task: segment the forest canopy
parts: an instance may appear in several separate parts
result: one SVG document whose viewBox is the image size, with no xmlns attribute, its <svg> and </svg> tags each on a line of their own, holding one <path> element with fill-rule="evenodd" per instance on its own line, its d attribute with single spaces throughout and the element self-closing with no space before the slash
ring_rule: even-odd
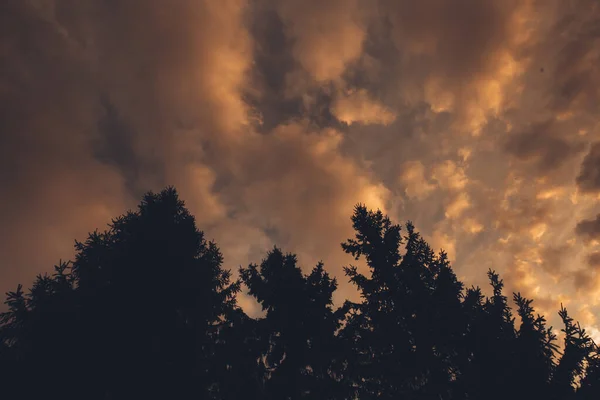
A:
<svg viewBox="0 0 600 400">
<path fill-rule="evenodd" d="M 173 187 L 157 193 L 147 192 L 137 209 L 115 218 L 104 232 L 91 232 L 84 242 L 76 242 L 74 260 L 56 264 L 52 273 L 39 275 L 27 291 L 20 285 L 6 296 L 7 311 L 0 315 L 0 373 L 3 395 L 31 399 L 393 399 L 600 399 L 600 353 L 597 345 L 564 308 L 559 310 L 564 338 L 560 344 L 555 331 L 535 312 L 533 299 L 505 293 L 501 277 L 493 271 L 488 272 L 491 295 L 486 297 L 480 287 L 467 287 L 457 277 L 444 251 L 436 254 L 411 223 L 396 225 L 384 214 L 357 204 L 350 220 L 356 234 L 341 245 L 343 251 L 366 262 L 368 270 L 345 266 L 345 276 L 361 294 L 361 301 L 334 306 L 332 298 L 338 284 L 322 262 L 310 269 L 301 268 L 296 256 L 274 246 L 260 263 L 242 267 L 234 280 L 216 243 L 207 240 Z M 237 303 L 237 295 L 244 289 L 263 309 L 263 317 L 251 318 Z"/>
</svg>

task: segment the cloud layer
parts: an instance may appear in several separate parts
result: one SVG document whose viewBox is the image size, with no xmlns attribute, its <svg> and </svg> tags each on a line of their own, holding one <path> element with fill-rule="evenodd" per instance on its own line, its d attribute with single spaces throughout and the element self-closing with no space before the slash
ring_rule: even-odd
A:
<svg viewBox="0 0 600 400">
<path fill-rule="evenodd" d="M 485 284 L 485 271 L 491 267 L 502 273 L 510 289 L 535 297 L 542 312 L 554 313 L 559 304 L 572 304 L 584 324 L 598 332 L 600 281 L 600 231 L 598 197 L 600 193 L 600 8 L 594 0 L 559 1 L 334 0 L 329 2 L 298 0 L 176 0 L 167 6 L 160 0 L 95 1 L 91 0 L 10 0 L 0 3 L 0 175 L 2 185 L 0 290 L 6 291 L 72 254 L 72 242 L 134 205 L 142 192 L 176 184 L 200 225 L 222 247 L 230 267 L 258 260 L 273 243 L 298 253 L 307 267 L 322 258 L 341 282 L 340 298 L 353 295 L 340 271 L 347 262 L 338 245 L 351 234 L 349 217 L 356 202 L 383 209 L 397 220 L 411 219 L 435 247 L 447 249 L 459 274 L 471 284 Z"/>
</svg>

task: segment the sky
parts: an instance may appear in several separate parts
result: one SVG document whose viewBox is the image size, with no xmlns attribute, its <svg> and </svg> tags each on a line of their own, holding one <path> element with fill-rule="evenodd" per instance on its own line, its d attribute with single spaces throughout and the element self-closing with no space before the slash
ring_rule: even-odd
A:
<svg viewBox="0 0 600 400">
<path fill-rule="evenodd" d="M 445 248 L 459 277 L 469 285 L 485 285 L 488 268 L 498 270 L 508 289 L 535 298 L 534 305 L 554 323 L 561 303 L 600 340 L 600 4 L 595 0 L 57 0 L 3 0 L 0 9 L 0 292 L 11 290 L 62 260 L 73 258 L 73 243 L 138 203 L 143 193 L 174 184 L 207 237 L 216 241 L 224 254 L 227 269 L 259 261 L 274 244 L 296 254 L 307 272 L 320 259 L 340 283 L 335 301 L 357 297 L 341 269 L 354 261 L 342 252 L 340 243 L 353 235 L 350 218 L 355 203 L 384 211 L 396 222 L 412 221 L 435 250 Z M 244 296 L 239 301 L 252 314 L 256 305 Z"/>
</svg>

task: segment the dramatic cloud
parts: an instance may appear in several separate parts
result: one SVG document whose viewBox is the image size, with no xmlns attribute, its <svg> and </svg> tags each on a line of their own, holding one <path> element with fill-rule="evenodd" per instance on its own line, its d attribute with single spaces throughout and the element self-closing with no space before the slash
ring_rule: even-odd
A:
<svg viewBox="0 0 600 400">
<path fill-rule="evenodd" d="M 461 278 L 472 284 L 486 285 L 485 272 L 489 267 L 501 273 L 510 289 L 535 297 L 540 310 L 553 316 L 561 301 L 597 333 L 600 285 L 600 202 L 600 7 L 595 0 L 486 0 L 330 0 L 176 0 L 167 5 L 161 0 L 7 0 L 0 3 L 0 179 L 2 185 L 0 290 L 6 291 L 72 254 L 72 243 L 134 205 L 143 192 L 175 184 L 203 229 L 221 245 L 229 267 L 258 261 L 274 243 L 298 254 L 307 267 L 322 259 L 342 284 L 336 301 L 354 295 L 340 269 L 350 261 L 338 247 L 351 233 L 349 217 L 356 202 L 383 209 L 397 220 L 411 219 L 436 249 L 446 248 Z M 254 305 L 243 297 L 243 306 L 252 311 Z"/>
<path fill-rule="evenodd" d="M 425 169 L 423 165 L 420 161 L 409 161 L 405 163 L 401 167 L 402 172 L 400 176 L 400 182 L 405 185 L 405 194 L 410 197 L 422 198 L 426 197 L 435 189 L 435 185 L 429 183 L 425 176 Z"/>
<path fill-rule="evenodd" d="M 388 125 L 392 123 L 396 118 L 395 114 L 382 105 L 371 99 L 366 91 L 364 89 L 357 91 L 353 91 L 343 94 L 337 96 L 332 105 L 332 113 L 337 119 L 350 125 L 354 123 L 371 124 L 377 124 Z"/>
<path fill-rule="evenodd" d="M 529 127 L 525 131 L 510 135 L 505 147 L 507 151 L 515 156 L 519 159 L 527 161 L 531 160 L 536 162 L 542 170 L 549 170 L 558 167 L 578 152 L 582 150 L 582 146 L 577 142 L 562 136 L 560 133 L 565 131 L 553 121 L 548 121 Z"/>
<path fill-rule="evenodd" d="M 584 237 L 590 240 L 595 240 L 600 238 L 600 213 L 595 219 L 585 220 L 582 221 L 577 224 L 575 232 L 579 235 Z"/>
<path fill-rule="evenodd" d="M 588 255 L 588 264 L 593 267 L 599 267 L 600 265 L 600 252 L 595 252 Z"/>
<path fill-rule="evenodd" d="M 591 147 L 588 154 L 585 157 L 581 166 L 580 172 L 576 179 L 580 189 L 584 192 L 596 192 L 600 191 L 600 143 L 594 143 Z"/>
<path fill-rule="evenodd" d="M 360 11 L 360 0 L 335 0 L 324 2 L 317 0 L 300 1 L 296 0 L 275 1 L 278 11 L 286 27 L 286 34 L 293 39 L 292 54 L 303 68 L 317 83 L 321 83 L 339 79 L 349 64 L 360 57 L 366 34 Z"/>
</svg>

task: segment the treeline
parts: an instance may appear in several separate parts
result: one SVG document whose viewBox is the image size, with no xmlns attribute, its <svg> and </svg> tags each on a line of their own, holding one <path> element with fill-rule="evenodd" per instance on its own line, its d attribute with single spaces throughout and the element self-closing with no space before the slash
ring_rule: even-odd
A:
<svg viewBox="0 0 600 400">
<path fill-rule="evenodd" d="M 335 308 L 331 300 L 337 284 L 320 263 L 305 275 L 294 256 L 274 248 L 260 264 L 240 268 L 240 279 L 234 282 L 215 243 L 207 241 L 173 188 L 146 195 L 137 210 L 116 218 L 106 232 L 92 232 L 84 243 L 77 242 L 75 260 L 57 265 L 51 275 L 39 275 L 27 293 L 21 286 L 7 294 L 8 311 L 0 316 L 0 394 L 3 398 L 108 400 L 123 399 L 473 399 L 489 400 L 550 399 L 600 399 L 600 357 L 598 347 L 563 308 L 559 313 L 565 327 L 562 347 L 542 316 L 536 315 L 531 300 L 514 293 L 511 303 L 503 291 L 503 282 L 493 270 L 488 273 L 492 296 L 486 297 L 479 288 L 467 288 L 458 280 L 443 252 L 436 255 L 410 223 L 403 230 L 381 213 L 357 206 L 351 219 L 356 235 L 341 245 L 344 251 L 367 262 L 371 272 L 364 274 L 353 266 L 345 269 L 346 276 L 359 290 L 363 301 Z M 264 309 L 264 318 L 252 319 L 236 304 L 236 296 L 244 287 Z"/>
</svg>

